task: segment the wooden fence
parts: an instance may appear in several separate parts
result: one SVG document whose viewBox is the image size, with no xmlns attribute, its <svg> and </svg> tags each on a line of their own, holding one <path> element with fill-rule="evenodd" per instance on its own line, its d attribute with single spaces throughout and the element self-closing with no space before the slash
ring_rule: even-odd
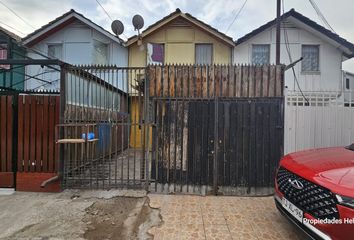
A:
<svg viewBox="0 0 354 240">
<path fill-rule="evenodd" d="M 12 157 L 13 159 L 13 148 L 12 144 L 13 138 L 13 107 L 12 109 L 13 96 L 0 96 L 0 187 L 12 187 L 14 183 L 13 166 Z"/>
<path fill-rule="evenodd" d="M 12 93 L 9 95 L 0 96 L 0 110 L 1 114 L 0 121 L 0 187 L 16 187 L 16 190 L 33 191 L 59 191 L 59 184 L 52 185 L 48 188 L 44 189 L 40 189 L 40 184 L 44 181 L 58 174 L 58 148 L 55 142 L 55 125 L 59 123 L 59 95 L 38 94 L 28 95 L 20 95 L 16 93 Z"/>
<path fill-rule="evenodd" d="M 225 97 L 279 97 L 283 96 L 283 65 L 256 65 L 258 66 L 248 65 L 173 65 L 162 66 L 158 65 L 152 65 L 148 67 L 149 91 L 150 97 L 202 98 Z"/>
<path fill-rule="evenodd" d="M 18 155 L 17 160 L 19 172 L 57 172 L 58 168 L 58 150 L 55 141 L 55 125 L 59 123 L 59 96 L 37 95 L 20 95 L 18 100 Z"/>
</svg>

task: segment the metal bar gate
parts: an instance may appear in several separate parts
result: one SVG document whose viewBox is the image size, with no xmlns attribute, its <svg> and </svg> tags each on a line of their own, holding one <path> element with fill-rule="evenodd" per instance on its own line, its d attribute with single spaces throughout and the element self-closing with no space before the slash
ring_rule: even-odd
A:
<svg viewBox="0 0 354 240">
<path fill-rule="evenodd" d="M 149 66 L 145 68 L 118 68 L 114 66 L 84 66 L 63 68 L 62 89 L 66 89 L 62 96 L 63 116 L 61 124 L 57 126 L 57 142 L 60 146 L 63 165 L 63 186 L 78 188 L 106 188 L 137 187 L 159 192 L 184 192 L 204 194 L 268 194 L 272 192 L 274 170 L 282 154 L 283 146 L 283 66 L 200 66 L 190 65 L 182 66 L 169 65 L 165 66 Z"/>
</svg>

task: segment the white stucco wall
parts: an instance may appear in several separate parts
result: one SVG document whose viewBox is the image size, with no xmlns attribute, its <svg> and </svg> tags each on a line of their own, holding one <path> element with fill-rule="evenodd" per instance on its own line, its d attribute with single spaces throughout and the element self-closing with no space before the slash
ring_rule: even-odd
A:
<svg viewBox="0 0 354 240">
<path fill-rule="evenodd" d="M 63 47 L 62 58 L 61 60 L 70 64 L 76 65 L 81 64 L 95 64 L 93 57 L 93 41 L 97 40 L 108 45 L 108 54 L 109 64 L 111 64 L 123 67 L 128 67 L 128 50 L 103 34 L 78 21 L 76 21 L 31 47 L 32 48 L 46 55 L 48 52 L 48 44 L 53 44 L 60 43 Z M 51 84 L 44 84 L 46 83 L 35 79 L 30 79 L 25 82 L 25 89 L 32 89 L 40 88 L 45 89 L 59 89 L 59 72 L 53 72 L 51 73 L 46 73 L 37 77 L 53 83 Z M 26 66 L 26 73 L 32 76 L 51 70 L 47 67 L 33 66 Z M 41 59 L 44 57 L 29 51 L 28 56 L 35 59 Z M 59 68 L 59 66 L 54 66 L 55 68 Z"/>
<path fill-rule="evenodd" d="M 301 56 L 301 44 L 320 45 L 320 51 L 319 55 L 320 72 L 313 74 L 301 72 L 301 63 L 298 63 L 295 67 L 295 71 L 300 87 L 304 91 L 336 91 L 343 89 L 342 84 L 342 73 L 341 69 L 342 63 L 342 52 L 338 50 L 332 45 L 322 39 L 303 29 L 293 26 L 287 27 L 287 32 L 292 59 L 294 61 L 298 60 Z M 237 64 L 245 63 L 250 64 L 252 59 L 252 44 L 270 44 L 270 63 L 275 64 L 275 48 L 276 30 L 274 26 L 262 32 L 243 43 L 235 47 L 234 52 L 234 63 Z M 285 86 L 287 86 L 288 90 L 299 90 L 294 80 L 293 71 L 290 69 L 285 72 Z M 282 28 L 281 33 L 281 63 L 286 65 L 290 63 L 284 40 L 284 31 Z"/>
</svg>

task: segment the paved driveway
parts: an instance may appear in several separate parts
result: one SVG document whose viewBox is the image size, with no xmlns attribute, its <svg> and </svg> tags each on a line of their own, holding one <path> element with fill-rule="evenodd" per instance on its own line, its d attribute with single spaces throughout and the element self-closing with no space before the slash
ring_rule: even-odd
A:
<svg viewBox="0 0 354 240">
<path fill-rule="evenodd" d="M 159 227 L 152 228 L 149 232 L 153 235 L 155 240 L 168 239 L 168 240 L 177 239 L 220 239 L 224 240 L 231 239 L 241 240 L 264 239 L 292 239 L 301 240 L 306 239 L 305 235 L 294 227 L 282 216 L 278 212 L 274 204 L 273 197 L 237 197 L 209 196 L 167 195 L 149 194 L 151 207 L 160 209 L 163 222 Z"/>
</svg>

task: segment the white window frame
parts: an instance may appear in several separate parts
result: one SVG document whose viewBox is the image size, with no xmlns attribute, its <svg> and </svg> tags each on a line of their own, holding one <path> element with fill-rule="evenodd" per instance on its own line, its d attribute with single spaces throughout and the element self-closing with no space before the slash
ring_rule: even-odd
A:
<svg viewBox="0 0 354 240">
<path fill-rule="evenodd" d="M 103 42 L 95 39 L 93 39 L 92 44 L 92 64 L 95 64 L 106 65 L 110 64 L 110 44 L 108 43 Z M 96 60 L 96 54 L 95 43 L 98 43 L 106 46 L 107 50 L 106 59 L 106 63 L 98 63 Z"/>
<path fill-rule="evenodd" d="M 302 44 L 301 47 L 301 55 L 303 58 L 303 51 L 304 47 L 316 47 L 318 50 L 318 66 L 317 70 L 304 70 L 303 63 L 304 60 L 302 60 L 301 67 L 301 73 L 304 74 L 319 74 L 320 72 L 320 45 L 318 44 Z"/>
<path fill-rule="evenodd" d="M 197 47 L 200 46 L 210 46 L 211 48 L 211 63 L 209 64 L 213 64 L 214 60 L 214 47 L 212 43 L 196 43 L 195 46 L 195 62 L 196 64 L 200 64 L 202 63 L 197 63 Z"/>
<path fill-rule="evenodd" d="M 251 64 L 256 65 L 269 65 L 270 63 L 270 57 L 271 45 L 269 44 L 252 44 L 251 49 Z M 259 64 L 254 62 L 254 48 L 259 46 L 266 47 L 268 48 L 268 58 L 266 63 Z"/>
</svg>

